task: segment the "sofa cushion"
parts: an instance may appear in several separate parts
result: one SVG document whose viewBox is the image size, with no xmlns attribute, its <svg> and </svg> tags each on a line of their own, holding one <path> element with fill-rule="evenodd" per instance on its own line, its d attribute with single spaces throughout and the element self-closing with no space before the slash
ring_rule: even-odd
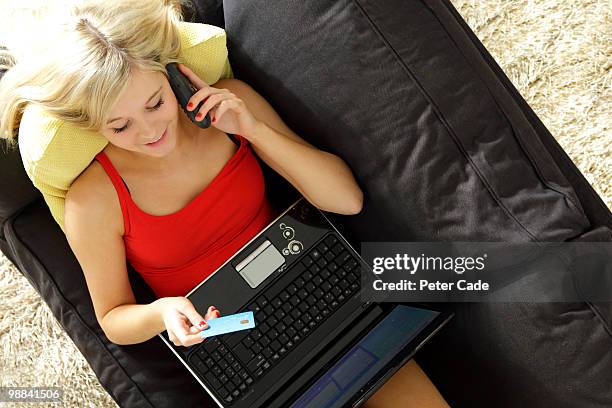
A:
<svg viewBox="0 0 612 408">
<path fill-rule="evenodd" d="M 18 150 L 7 146 L 5 140 L 0 140 L 0 173 L 2 176 L 0 179 L 0 191 L 3 192 L 0 196 L 0 226 L 9 217 L 23 207 L 36 200 L 40 199 L 41 195 L 39 191 L 35 189 L 24 170 Z M 0 229 L 0 237 L 2 233 Z"/>
<path fill-rule="evenodd" d="M 103 386 L 120 406 L 145 408 L 177 406 L 184 407 L 212 407 L 216 405 L 158 336 L 146 342 L 134 345 L 120 346 L 109 341 L 97 322 L 82 271 L 67 242 L 64 234 L 51 216 L 47 207 L 41 199 L 7 221 L 3 227 L 13 260 L 33 286 L 38 291 L 62 326 L 91 366 Z M 138 302 L 143 303 L 153 300 L 152 292 L 130 266 L 130 280 Z"/>
<path fill-rule="evenodd" d="M 256 1 L 226 0 L 224 4 L 229 53 L 234 73 L 266 96 L 292 128 L 316 145 L 339 154 L 348 162 L 365 192 L 364 213 L 348 221 L 363 240 L 535 240 L 550 241 L 563 240 L 579 235 L 590 225 L 571 186 L 540 141 L 533 128 L 477 51 L 467 53 L 450 34 L 431 9 L 428 2 L 345 0 L 315 7 L 305 4 L 284 7 Z"/>
</svg>

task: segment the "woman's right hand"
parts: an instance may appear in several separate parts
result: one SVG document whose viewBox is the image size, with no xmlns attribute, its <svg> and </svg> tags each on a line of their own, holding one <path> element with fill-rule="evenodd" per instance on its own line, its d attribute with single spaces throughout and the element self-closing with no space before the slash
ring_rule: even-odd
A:
<svg viewBox="0 0 612 408">
<path fill-rule="evenodd" d="M 185 297 L 166 297 L 166 298 L 157 299 L 161 306 L 161 315 L 170 340 L 176 346 L 190 346 L 200 343 L 204 340 L 200 335 L 201 330 L 206 330 L 208 326 L 205 321 L 219 317 L 220 313 L 214 306 L 210 306 L 207 311 L 206 315 L 202 317 L 195 308 L 189 299 Z"/>
</svg>

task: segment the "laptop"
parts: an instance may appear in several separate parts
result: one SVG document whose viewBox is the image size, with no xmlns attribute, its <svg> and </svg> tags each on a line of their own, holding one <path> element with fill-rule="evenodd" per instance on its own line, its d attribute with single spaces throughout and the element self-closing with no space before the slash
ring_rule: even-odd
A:
<svg viewBox="0 0 612 408">
<path fill-rule="evenodd" d="M 213 304 L 225 315 L 253 310 L 256 323 L 254 328 L 209 338 L 192 347 L 174 346 L 165 331 L 159 335 L 211 397 L 221 407 L 233 408 L 312 407 L 331 408 L 357 406 L 364 402 L 453 316 L 424 305 L 372 302 L 360 291 L 373 275 L 360 269 L 369 267 L 323 212 L 302 197 L 296 201 L 213 273 L 186 296 L 202 314 Z"/>
</svg>

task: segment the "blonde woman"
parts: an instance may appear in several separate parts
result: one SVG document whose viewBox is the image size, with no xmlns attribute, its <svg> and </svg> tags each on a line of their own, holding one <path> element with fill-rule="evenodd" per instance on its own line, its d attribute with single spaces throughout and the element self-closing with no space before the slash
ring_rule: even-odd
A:
<svg viewBox="0 0 612 408">
<path fill-rule="evenodd" d="M 64 37 L 49 46 L 49 52 L 37 66 L 15 64 L 0 82 L 0 135 L 14 141 L 24 105 L 38 104 L 55 117 L 103 135 L 110 142 L 71 186 L 66 198 L 64 219 L 67 239 L 84 272 L 98 322 L 110 341 L 124 345 L 144 342 L 166 329 L 175 346 L 188 346 L 204 341 L 197 333 L 207 328 L 205 321 L 220 315 L 213 305 L 202 316 L 184 295 L 271 221 L 274 215 L 265 195 L 263 179 L 255 154 L 291 183 L 307 200 L 320 209 L 345 215 L 361 212 L 362 193 L 345 161 L 334 155 L 317 149 L 290 130 L 264 98 L 240 80 L 222 80 L 209 86 L 184 65 L 178 66 L 199 91 L 190 99 L 189 110 L 204 101 L 196 120 L 209 114 L 213 125 L 205 130 L 192 123 L 180 108 L 167 80 L 166 64 L 178 61 L 180 45 L 177 23 L 182 19 L 180 2 L 155 0 L 111 1 L 87 1 L 75 7 L 62 32 Z M 366 403 L 371 407 L 446 407 L 440 394 L 412 360 Z M 159 298 L 150 304 L 137 304 L 128 279 L 126 260 L 132 264 Z"/>
</svg>

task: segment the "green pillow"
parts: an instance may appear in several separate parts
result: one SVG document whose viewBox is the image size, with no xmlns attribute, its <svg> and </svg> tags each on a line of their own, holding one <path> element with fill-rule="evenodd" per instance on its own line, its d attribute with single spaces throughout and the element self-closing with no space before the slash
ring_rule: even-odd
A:
<svg viewBox="0 0 612 408">
<path fill-rule="evenodd" d="M 41 191 L 53 217 L 64 232 L 64 200 L 67 192 L 72 183 L 91 163 L 96 155 L 109 143 L 101 134 L 80 129 L 69 123 L 53 118 L 40 107 L 34 104 L 29 104 L 24 111 L 19 130 L 19 147 L 25 169 L 36 188 Z M 226 32 L 221 28 L 206 24 L 181 22 L 179 28 L 181 39 L 181 53 L 179 57 L 180 62 L 188 66 L 207 83 L 212 84 L 223 78 L 232 78 L 232 72 L 229 64 L 226 43 Z"/>
</svg>

